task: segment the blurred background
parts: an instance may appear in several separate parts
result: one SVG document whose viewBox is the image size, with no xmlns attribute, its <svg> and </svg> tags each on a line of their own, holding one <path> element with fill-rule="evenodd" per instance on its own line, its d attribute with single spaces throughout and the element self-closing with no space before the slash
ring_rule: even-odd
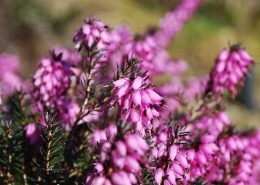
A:
<svg viewBox="0 0 260 185">
<path fill-rule="evenodd" d="M 68 48 L 73 47 L 72 38 L 76 30 L 82 23 L 85 17 L 93 15 L 103 20 L 111 27 L 120 24 L 127 24 L 137 33 L 142 33 L 150 26 L 156 26 L 161 17 L 168 11 L 173 9 L 180 2 L 176 0 L 67 0 L 0 0 L 0 52 L 7 52 L 19 55 L 22 62 L 22 73 L 24 77 L 29 77 L 36 67 L 37 62 L 41 57 L 45 56 L 54 45 L 62 45 Z M 232 100 L 228 104 L 228 113 L 234 123 L 243 128 L 260 127 L 260 0 L 203 0 L 205 1 L 194 16 L 172 42 L 169 48 L 172 57 L 177 59 L 182 58 L 187 60 L 190 68 L 186 75 L 198 76 L 208 74 L 211 68 L 214 64 L 214 60 L 221 48 L 226 47 L 230 44 L 239 42 L 246 47 L 255 60 L 256 64 L 252 72 L 253 77 L 250 83 L 253 81 L 252 91 L 248 96 L 252 97 L 253 106 L 248 109 L 241 102 Z"/>
</svg>

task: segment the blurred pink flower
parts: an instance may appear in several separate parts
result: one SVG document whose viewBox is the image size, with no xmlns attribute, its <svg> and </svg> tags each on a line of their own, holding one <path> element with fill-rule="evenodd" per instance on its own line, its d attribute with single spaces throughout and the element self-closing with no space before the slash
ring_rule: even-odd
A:
<svg viewBox="0 0 260 185">
<path fill-rule="evenodd" d="M 238 87 L 243 85 L 245 76 L 246 75 L 248 74 L 248 68 L 253 64 L 253 60 L 249 54 L 247 53 L 245 49 L 241 49 L 240 46 L 232 46 L 230 50 L 224 49 L 221 52 L 218 57 L 217 57 L 215 66 L 211 72 L 210 81 L 210 87 L 214 93 L 218 94 L 223 95 L 225 89 L 226 89 L 230 92 L 233 97 L 237 95 Z"/>
</svg>

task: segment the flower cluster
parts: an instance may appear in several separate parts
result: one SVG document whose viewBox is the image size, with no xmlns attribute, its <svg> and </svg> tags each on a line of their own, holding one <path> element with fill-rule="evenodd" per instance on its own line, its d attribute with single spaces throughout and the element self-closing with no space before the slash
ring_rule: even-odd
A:
<svg viewBox="0 0 260 185">
<path fill-rule="evenodd" d="M 190 179 L 189 171 L 190 169 L 190 165 L 188 161 L 193 160 L 193 156 L 192 152 L 188 152 L 181 150 L 179 150 L 177 146 L 174 145 L 169 148 L 168 155 L 167 157 L 162 157 L 161 160 L 161 166 L 155 170 L 154 175 L 155 181 L 158 185 L 162 183 L 171 185 L 170 184 L 174 185 L 179 183 L 184 184 L 188 183 Z"/>
<path fill-rule="evenodd" d="M 63 61 L 61 61 L 59 57 L 57 58 L 54 56 L 50 56 L 52 57 L 47 57 L 42 59 L 38 68 L 33 77 L 34 92 L 34 96 L 37 100 L 40 103 L 48 107 L 52 107 L 56 106 L 58 102 L 70 87 L 70 77 L 72 74 L 72 72 L 68 64 Z"/>
<path fill-rule="evenodd" d="M 231 184 L 250 184 L 251 177 L 254 173 L 251 168 L 253 166 L 253 162 L 259 161 L 259 158 L 255 156 L 260 154 L 259 147 L 255 147 L 258 142 L 259 145 L 259 133 L 257 132 L 250 137 L 246 137 L 232 132 L 232 128 L 221 130 L 222 125 L 229 123 L 229 122 L 226 116 L 222 111 L 217 115 L 212 117 L 208 120 L 208 124 L 212 125 L 212 120 L 216 123 L 218 122 L 220 132 L 218 133 L 212 129 L 211 130 L 207 129 L 206 133 L 200 136 L 197 142 L 200 143 L 198 147 L 195 148 L 195 152 L 194 159 L 191 163 L 191 178 L 194 180 L 203 176 L 207 183 L 220 182 Z M 248 149 L 248 143 L 250 146 Z"/>
<path fill-rule="evenodd" d="M 206 91 L 209 79 L 208 75 L 203 77 L 193 78 L 195 77 L 193 77 L 189 79 L 188 83 L 183 93 L 184 93 L 184 97 L 185 97 L 187 101 L 190 101 L 194 99 L 194 98 L 201 97 L 205 92 Z"/>
<path fill-rule="evenodd" d="M 212 90 L 214 93 L 222 95 L 223 94 L 225 89 L 226 89 L 230 92 L 233 97 L 237 94 L 237 88 L 243 84 L 245 75 L 248 73 L 248 69 L 253 63 L 253 61 L 251 57 L 247 52 L 245 49 L 241 49 L 240 46 L 235 45 L 230 48 L 230 50 L 224 49 L 221 51 L 216 60 L 216 64 L 211 73 L 211 85 Z"/>
<path fill-rule="evenodd" d="M 115 89 L 115 95 L 117 98 L 116 102 L 119 104 L 119 108 L 120 116 L 122 120 L 129 120 L 133 123 L 137 125 L 137 129 L 140 130 L 143 128 L 143 125 L 147 126 L 151 125 L 151 121 L 161 116 L 156 108 L 161 106 L 163 102 L 163 98 L 155 92 L 148 82 L 147 84 L 144 77 L 138 76 L 132 79 L 128 78 L 123 78 L 113 82 Z"/>
<path fill-rule="evenodd" d="M 88 18 L 90 19 L 86 19 L 82 27 L 79 29 L 75 35 L 73 40 L 77 49 L 81 49 L 84 46 L 88 48 L 91 48 L 95 46 L 99 50 L 105 49 L 107 46 L 109 42 L 108 32 L 108 28 L 102 21 L 92 18 Z"/>
<path fill-rule="evenodd" d="M 0 53 L 0 72 L 1 70 L 0 77 L 0 97 L 1 95 L 5 96 L 9 96 L 13 94 L 16 90 L 26 90 L 27 86 L 27 85 L 25 82 L 18 73 L 18 71 L 20 63 L 19 59 L 14 55 L 11 55 L 6 53 L 2 53 L 1 55 Z"/>
<path fill-rule="evenodd" d="M 190 161 L 193 160 L 193 155 L 192 151 L 184 150 L 184 146 L 187 141 L 185 138 L 189 137 L 189 132 L 183 131 L 179 127 L 174 128 L 169 125 L 161 123 L 158 127 L 153 129 L 154 134 L 152 138 L 153 144 L 152 146 L 150 159 L 152 162 L 152 170 L 154 177 L 155 182 L 158 184 L 184 184 L 189 182 L 190 178 Z"/>
<path fill-rule="evenodd" d="M 125 55 L 127 55 L 132 52 L 132 50 L 134 42 L 134 36 L 129 27 L 122 25 L 123 26 L 119 26 L 112 30 L 109 34 L 110 39 L 110 43 L 108 47 L 108 51 L 109 61 L 112 61 L 112 66 L 113 64 L 114 69 L 116 69 L 116 65 L 121 65 L 123 61 L 122 60 Z"/>
<path fill-rule="evenodd" d="M 62 61 L 65 61 L 70 64 L 74 66 L 76 66 L 80 64 L 82 60 L 82 56 L 75 50 L 71 50 L 71 51 L 66 49 L 61 46 L 56 46 L 53 48 L 53 52 L 55 56 L 57 56 L 62 55 L 60 56 Z"/>
<path fill-rule="evenodd" d="M 110 132 L 110 139 L 111 140 L 106 140 L 107 135 L 103 135 L 103 140 L 101 140 L 97 148 L 98 158 L 94 165 L 93 171 L 88 174 L 86 182 L 87 185 L 93 184 L 108 185 L 112 184 L 117 185 L 125 184 L 128 185 L 136 184 L 140 181 L 141 175 L 141 163 L 144 163 L 145 154 L 149 147 L 142 137 L 138 133 L 129 134 L 125 136 L 121 139 L 115 139 L 115 137 L 119 134 L 115 132 Z M 111 136 L 114 135 L 114 138 Z"/>
<path fill-rule="evenodd" d="M 192 128 L 190 129 L 197 130 L 203 130 L 205 133 L 205 131 L 210 134 L 213 135 L 217 136 L 219 134 L 223 131 L 224 127 L 230 125 L 230 120 L 229 120 L 226 112 L 222 111 L 219 111 L 215 114 L 207 113 L 203 113 L 205 114 L 197 119 L 195 123 L 191 125 Z"/>
<path fill-rule="evenodd" d="M 64 123 L 64 126 L 65 130 L 70 130 L 70 128 L 74 125 L 72 124 L 76 121 L 78 113 L 80 112 L 80 108 L 78 104 L 74 102 L 64 99 L 62 99 L 62 100 L 58 102 L 58 112 L 61 118 Z"/>
<path fill-rule="evenodd" d="M 158 45 L 164 46 L 164 47 L 168 45 L 171 38 L 175 36 L 182 28 L 186 22 L 188 20 L 189 20 L 202 2 L 202 0 L 183 0 L 174 11 L 170 12 L 167 13 L 160 22 L 160 29 L 155 35 Z"/>
</svg>

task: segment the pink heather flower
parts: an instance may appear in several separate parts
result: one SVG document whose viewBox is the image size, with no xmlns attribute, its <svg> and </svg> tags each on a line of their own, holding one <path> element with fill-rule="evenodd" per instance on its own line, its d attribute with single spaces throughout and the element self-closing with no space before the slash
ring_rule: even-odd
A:
<svg viewBox="0 0 260 185">
<path fill-rule="evenodd" d="M 169 12 L 161 19 L 160 23 L 160 27 L 159 31 L 155 34 L 156 43 L 161 47 L 165 47 L 169 45 L 171 38 L 175 36 L 182 28 L 187 21 L 191 18 L 194 13 L 198 8 L 202 1 L 203 0 L 182 0 L 181 2 L 176 9 L 171 12 Z"/>
<path fill-rule="evenodd" d="M 3 103 L 1 91 L 0 92 L 0 108 L 3 104 Z"/>
<path fill-rule="evenodd" d="M 89 114 L 82 118 L 83 119 L 78 122 L 80 123 L 89 122 L 87 123 L 91 122 L 95 122 L 99 120 L 97 119 L 100 119 L 101 112 L 99 111 L 91 111 Z M 85 112 L 89 111 L 87 110 L 83 111 Z"/>
<path fill-rule="evenodd" d="M 153 160 L 157 162 L 156 170 L 154 172 L 155 183 L 160 184 L 163 182 L 163 184 L 175 185 L 176 184 L 184 184 L 188 182 L 190 177 L 189 171 L 190 167 L 190 161 L 188 158 L 186 151 L 185 151 L 181 149 L 176 145 L 172 145 L 169 150 L 169 151 L 165 150 L 165 154 L 164 154 L 160 157 Z"/>
<path fill-rule="evenodd" d="M 171 60 L 166 60 L 165 64 L 161 66 L 163 66 L 164 67 L 160 70 L 163 71 L 170 73 L 172 75 L 179 75 L 183 73 L 188 70 L 188 65 L 186 61 L 184 60 L 177 60 L 169 61 Z"/>
<path fill-rule="evenodd" d="M 133 184 L 137 184 L 138 178 L 141 174 L 141 163 L 143 163 L 145 154 L 148 149 L 148 146 L 144 139 L 138 134 L 132 133 L 134 134 L 128 134 L 122 139 L 115 138 L 111 140 L 107 140 L 106 136 L 105 131 L 98 130 L 94 133 L 92 139 L 97 140 L 100 142 L 97 146 L 100 150 L 99 153 L 100 157 L 98 158 L 98 162 L 94 165 L 95 170 L 87 175 L 87 180 L 86 184 L 93 184 L 93 182 L 102 181 L 101 185 L 102 184 L 106 184 L 104 182 L 117 185 L 126 184 L 132 185 Z M 113 140 L 116 139 L 116 141 Z M 114 147 L 111 146 L 114 145 Z"/>
<path fill-rule="evenodd" d="M 114 139 L 118 132 L 117 130 L 117 126 L 114 124 L 109 124 L 109 126 L 105 129 L 104 130 L 96 129 L 90 136 L 89 141 L 92 146 L 94 146 L 98 144 L 106 141 L 110 141 L 114 140 Z"/>
<path fill-rule="evenodd" d="M 40 130 L 37 125 L 33 124 L 35 123 L 31 123 L 27 125 L 26 125 L 24 129 L 25 129 L 25 134 L 30 143 L 30 144 L 34 145 L 37 144 L 37 145 L 39 144 L 41 135 Z"/>
<path fill-rule="evenodd" d="M 108 140 L 107 137 L 105 130 L 95 130 L 91 136 L 91 140 L 90 138 L 91 141 L 90 141 L 92 145 L 95 145 L 103 141 L 107 141 Z"/>
<path fill-rule="evenodd" d="M 228 133 L 223 134 L 220 132 L 224 132 L 224 127 L 230 124 L 226 114 L 224 112 L 220 112 L 213 116 L 209 117 L 204 115 L 204 118 L 199 120 L 192 125 L 196 127 L 191 127 L 191 132 L 201 135 L 199 144 L 195 148 L 193 156 L 190 165 L 190 173 L 191 181 L 201 177 L 209 184 L 216 182 L 231 184 L 250 184 L 250 179 L 253 179 L 253 173 L 252 169 L 255 163 L 254 162 L 259 160 L 260 148 L 256 145 L 259 145 L 260 138 L 258 132 L 255 133 L 250 136 L 237 135 L 228 131 Z M 208 128 L 213 127 L 212 130 Z M 200 121 L 205 120 L 202 122 Z"/>
<path fill-rule="evenodd" d="M 192 124 L 190 129 L 193 131 L 205 131 L 211 135 L 216 136 L 223 131 L 224 127 L 230 125 L 231 123 L 229 120 L 227 115 L 226 112 L 222 111 L 221 111 L 214 115 L 208 114 L 210 115 L 203 115 L 196 121 Z"/>
<path fill-rule="evenodd" d="M 108 56 L 109 60 L 112 64 L 113 65 L 113 69 L 116 69 L 117 65 L 121 65 L 123 61 L 124 56 L 129 55 L 129 53 L 131 53 L 133 49 L 134 40 L 134 36 L 131 30 L 126 26 L 122 25 L 117 27 L 109 33 L 110 41 L 110 43 L 108 47 Z"/>
<path fill-rule="evenodd" d="M 142 39 L 135 42 L 132 34 L 127 27 L 121 26 L 112 31 L 110 34 L 111 39 L 110 40 L 109 51 L 108 55 L 110 60 L 115 68 L 122 63 L 124 56 L 128 55 L 132 53 L 134 57 L 140 58 L 143 62 L 139 64 L 143 70 L 147 71 L 152 74 L 162 73 L 179 74 L 186 70 L 187 66 L 183 60 L 175 61 L 171 61 L 168 52 L 164 49 L 158 46 L 153 36 L 147 35 Z"/>
<path fill-rule="evenodd" d="M 5 53 L 1 53 L 0 56 L 0 70 L 3 72 L 8 71 L 13 72 L 17 72 L 19 68 L 20 62 L 17 56 Z M 1 75 L 3 75 L 3 73 L 0 74 Z"/>
<path fill-rule="evenodd" d="M 220 52 L 219 56 L 217 57 L 215 66 L 212 70 L 211 72 L 210 83 L 210 87 L 213 92 L 220 95 L 223 95 L 225 89 L 226 89 L 230 92 L 233 97 L 237 94 L 238 88 L 238 87 L 243 85 L 245 75 L 248 74 L 248 69 L 253 63 L 253 61 L 251 57 L 247 52 L 245 49 L 241 49 L 240 47 L 236 45 L 237 46 L 232 46 L 230 50 L 224 49 Z"/>
<path fill-rule="evenodd" d="M 194 99 L 202 96 L 205 92 L 206 91 L 209 79 L 208 75 L 203 77 L 193 77 L 188 80 L 188 83 L 184 90 L 183 90 L 185 101 L 190 102 L 188 101 L 194 100 Z"/>
<path fill-rule="evenodd" d="M 155 92 L 152 87 L 149 87 L 149 84 L 146 83 L 143 77 L 137 76 L 132 80 L 128 78 L 123 78 L 113 82 L 115 89 L 115 94 L 116 100 L 112 101 L 119 103 L 119 108 L 121 119 L 128 120 L 137 125 L 138 129 L 140 129 L 145 125 L 149 126 L 152 120 L 158 118 L 160 115 L 156 108 L 161 107 L 163 101 L 162 97 Z"/>
<path fill-rule="evenodd" d="M 62 61 L 66 61 L 68 63 L 72 65 L 76 65 L 77 66 L 82 60 L 82 58 L 76 50 L 71 50 L 71 51 L 66 49 L 61 46 L 55 46 L 53 50 L 55 56 L 57 56 L 61 55 L 61 59 Z"/>
<path fill-rule="evenodd" d="M 172 75 L 176 75 L 180 74 L 184 71 L 185 71 L 187 67 L 186 63 L 182 60 L 176 61 L 171 61 L 170 58 L 169 53 L 163 48 L 159 47 L 154 38 L 153 36 L 147 35 L 141 40 L 135 42 L 133 46 L 133 56 L 142 60 L 141 64 L 140 62 L 140 66 L 144 71 L 148 71 L 148 72 L 153 75 L 163 73 L 168 73 Z"/>
<path fill-rule="evenodd" d="M 162 168 L 158 168 L 158 170 L 157 168 L 154 175 L 155 181 L 157 184 L 161 184 L 161 183 L 163 179 L 162 179 L 164 175 L 164 172 Z"/>
<path fill-rule="evenodd" d="M 212 174 L 216 173 L 216 171 L 212 169 L 215 168 L 215 161 L 214 155 L 218 153 L 219 152 L 219 148 L 216 142 L 216 138 L 217 139 L 215 135 L 211 135 L 206 133 L 206 134 L 201 136 L 200 141 L 200 145 L 199 145 L 197 150 L 194 154 L 193 159 L 191 162 L 191 168 L 190 166 L 191 172 L 191 178 L 194 179 L 198 178 L 201 176 L 209 176 L 207 177 L 212 179 L 209 181 L 217 181 L 219 177 L 214 176 L 213 178 Z M 218 172 L 218 176 L 224 172 Z"/>
<path fill-rule="evenodd" d="M 1 70 L 0 77 L 0 89 L 1 95 L 5 96 L 9 96 L 13 94 L 16 90 L 23 90 L 27 89 L 27 84 L 26 84 L 18 73 L 18 70 L 20 66 L 20 62 L 18 58 L 14 55 L 11 55 L 6 53 L 2 53 L 1 55 L 0 53 L 0 72 Z"/>
<path fill-rule="evenodd" d="M 57 102 L 57 103 L 59 115 L 61 117 L 63 125 L 66 131 L 70 130 L 73 125 L 73 123 L 75 123 L 77 116 L 80 111 L 80 108 L 78 104 L 74 102 L 69 101 L 65 99 L 63 99 Z"/>
<path fill-rule="evenodd" d="M 155 68 L 154 61 L 156 58 L 155 58 L 158 51 L 158 47 L 157 47 L 156 43 L 152 37 L 147 36 L 147 37 L 144 38 L 144 40 L 139 41 L 135 43 L 133 50 L 134 53 L 134 57 L 142 59 L 142 63 L 140 64 L 142 68 L 142 69 L 146 70 L 151 71 L 157 70 L 157 68 Z"/>
<path fill-rule="evenodd" d="M 73 74 L 68 65 L 62 61 L 58 60 L 57 60 L 53 57 L 47 57 L 43 59 L 42 59 L 38 68 L 33 77 L 34 92 L 34 96 L 38 101 L 43 102 L 45 106 L 50 107 L 54 107 L 54 105 L 56 105 L 58 100 L 62 98 L 63 95 L 65 95 L 70 86 L 70 78 Z"/>
<path fill-rule="evenodd" d="M 87 47 L 88 48 L 92 48 L 94 45 L 95 44 L 97 49 L 100 50 L 106 49 L 107 45 L 109 44 L 109 40 L 108 27 L 101 21 L 94 18 L 90 18 L 85 20 L 83 25 L 82 26 L 77 32 L 75 35 L 73 40 L 77 49 L 81 49 L 81 48 L 83 45 Z"/>
<path fill-rule="evenodd" d="M 190 158 L 191 154 L 186 150 L 184 150 L 181 143 L 183 143 L 185 135 L 181 136 L 176 135 L 177 131 L 168 125 L 160 123 L 157 128 L 153 128 L 152 133 L 154 133 L 152 139 L 153 144 L 152 144 L 150 152 L 151 156 L 150 155 L 151 161 L 152 171 L 154 179 L 157 184 L 184 184 L 189 182 L 190 176 L 189 172 L 190 168 L 190 160 L 193 160 Z"/>
<path fill-rule="evenodd" d="M 260 159 L 258 159 L 255 163 L 253 168 L 252 171 L 252 176 L 249 181 L 249 185 L 250 184 L 260 185 Z"/>
<path fill-rule="evenodd" d="M 226 162 L 230 162 L 231 165 L 233 160 L 238 160 L 236 164 L 231 167 L 233 167 L 231 173 L 232 175 L 230 181 L 229 179 L 230 184 L 237 184 L 241 183 L 246 184 L 251 184 L 248 182 L 252 181 L 255 181 L 259 183 L 259 180 L 255 179 L 255 171 L 257 174 L 257 166 L 259 162 L 260 158 L 259 159 L 260 150 L 259 145 L 260 141 L 259 132 L 257 132 L 248 137 L 235 135 L 228 138 L 225 138 L 221 140 L 221 150 L 222 154 L 228 153 L 230 157 L 228 158 L 224 158 L 223 161 L 226 160 Z"/>
</svg>

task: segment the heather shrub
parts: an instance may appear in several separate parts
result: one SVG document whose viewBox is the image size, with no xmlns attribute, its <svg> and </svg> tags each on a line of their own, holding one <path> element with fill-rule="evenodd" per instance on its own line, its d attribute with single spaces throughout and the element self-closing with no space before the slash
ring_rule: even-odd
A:
<svg viewBox="0 0 260 185">
<path fill-rule="evenodd" d="M 184 60 L 172 60 L 166 47 L 195 12 L 202 0 L 182 0 L 176 9 L 167 13 L 161 20 L 157 28 L 138 37 L 125 25 L 111 28 L 95 17 L 87 18 L 80 27 L 73 37 L 74 49 L 68 49 L 61 46 L 52 48 L 49 54 L 39 60 L 38 66 L 31 79 L 23 79 L 19 73 L 19 58 L 9 54 L 0 54 L 0 109 L 1 117 L 0 132 L 0 184 L 75 184 L 98 185 L 122 185 L 147 184 L 170 185 L 181 184 L 185 185 L 222 184 L 234 185 L 241 184 L 260 184 L 259 176 L 260 164 L 260 132 L 256 130 L 241 131 L 236 129 L 226 113 L 225 95 L 229 94 L 231 98 L 235 98 L 254 62 L 252 58 L 243 46 L 235 44 L 221 50 L 209 75 L 194 77 L 184 80 L 182 76 L 189 66 Z M 163 78 L 160 83 L 157 78 Z"/>
</svg>

